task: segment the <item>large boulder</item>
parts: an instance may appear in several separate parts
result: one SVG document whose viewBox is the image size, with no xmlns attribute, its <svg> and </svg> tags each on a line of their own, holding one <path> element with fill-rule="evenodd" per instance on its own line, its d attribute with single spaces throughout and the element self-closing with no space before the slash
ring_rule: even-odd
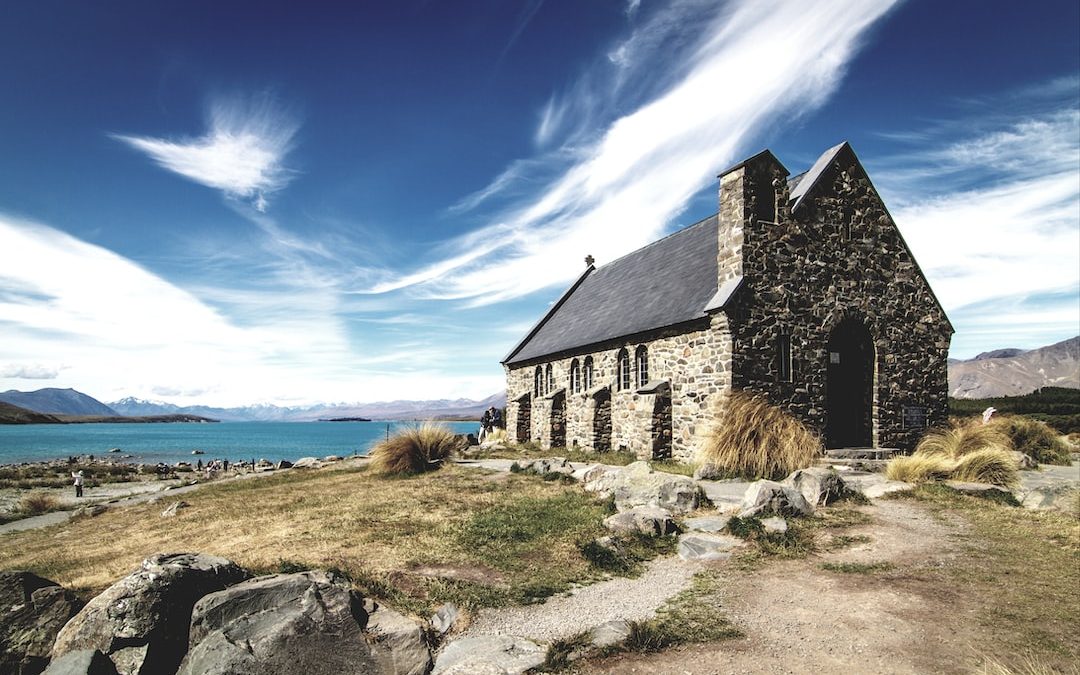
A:
<svg viewBox="0 0 1080 675">
<path fill-rule="evenodd" d="M 743 540 L 733 536 L 722 534 L 698 533 L 688 533 L 680 537 L 678 547 L 678 554 L 683 560 L 694 561 L 701 561 L 724 560 L 730 558 L 735 550 L 745 545 Z"/>
<path fill-rule="evenodd" d="M 760 480 L 753 483 L 747 488 L 740 510 L 739 517 L 743 518 L 767 515 L 796 516 L 807 516 L 812 515 L 814 511 L 813 507 L 804 497 L 802 493 L 793 488 L 772 481 Z"/>
<path fill-rule="evenodd" d="M 1026 508 L 1036 510 L 1054 510 L 1068 514 L 1080 516 L 1080 486 L 1075 482 L 1067 482 L 1036 487 L 1028 491 L 1018 491 L 1017 495 L 1022 505 Z"/>
<path fill-rule="evenodd" d="M 74 595 L 54 582 L 25 571 L 0 572 L 0 673 L 12 673 L 23 675 L 40 673 L 48 664 L 51 651 L 58 632 L 84 606 Z"/>
<path fill-rule="evenodd" d="M 608 529 L 617 533 L 635 534 L 639 533 L 651 537 L 659 537 L 677 532 L 677 527 L 672 517 L 671 512 L 666 509 L 654 507 L 638 507 L 608 517 L 602 523 Z"/>
<path fill-rule="evenodd" d="M 616 508 L 621 512 L 643 506 L 664 508 L 676 514 L 688 513 L 699 506 L 699 491 L 693 480 L 689 477 L 654 471 L 646 461 L 639 461 L 622 468 L 608 467 L 598 468 L 585 475 L 585 490 L 613 496 Z"/>
<path fill-rule="evenodd" d="M 783 485 L 791 487 L 800 492 L 808 503 L 813 506 L 827 505 L 844 497 L 847 491 L 845 484 L 835 469 L 823 467 L 812 467 L 795 471 L 783 480 Z"/>
<path fill-rule="evenodd" d="M 84 649 L 71 651 L 50 662 L 48 668 L 44 671 L 44 675 L 118 675 L 116 668 L 110 659 L 100 651 L 95 649 Z"/>
<path fill-rule="evenodd" d="M 74 650 L 98 649 L 112 660 L 119 672 L 126 675 L 174 672 L 183 658 L 188 645 L 188 630 L 193 606 L 202 596 L 221 590 L 250 576 L 246 570 L 223 558 L 203 554 L 175 553 L 156 555 L 144 561 L 139 569 L 110 587 L 93 599 L 63 627 L 57 636 L 52 655 L 54 659 Z"/>
<path fill-rule="evenodd" d="M 268 674 L 391 673 L 398 675 L 426 673 L 431 663 L 424 635 L 417 624 L 391 610 L 364 601 L 343 579 L 322 571 L 311 571 L 258 577 L 205 597 L 195 605 L 191 620 L 190 649 L 179 670 L 182 675 Z"/>
<path fill-rule="evenodd" d="M 545 661 L 547 649 L 526 639 L 502 635 L 465 638 L 448 644 L 439 656 L 431 675 L 518 675 L 541 665 Z"/>
</svg>

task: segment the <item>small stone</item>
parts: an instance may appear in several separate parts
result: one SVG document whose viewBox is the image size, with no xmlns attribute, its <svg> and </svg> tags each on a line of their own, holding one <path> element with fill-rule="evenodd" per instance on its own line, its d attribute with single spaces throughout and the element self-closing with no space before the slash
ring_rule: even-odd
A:
<svg viewBox="0 0 1080 675">
<path fill-rule="evenodd" d="M 172 517 L 176 516 L 179 510 L 190 507 L 190 504 L 185 501 L 178 501 L 173 503 L 161 513 L 161 517 Z"/>
<path fill-rule="evenodd" d="M 768 517 L 760 520 L 766 534 L 782 534 L 787 532 L 788 528 L 788 524 L 784 518 L 778 516 Z"/>
<path fill-rule="evenodd" d="M 651 537 L 658 537 L 677 532 L 677 528 L 670 511 L 661 508 L 651 507 L 638 507 L 608 517 L 603 522 L 605 527 L 615 532 L 630 533 L 639 533 Z"/>
<path fill-rule="evenodd" d="M 700 517 L 685 519 L 683 522 L 687 530 L 712 533 L 721 532 L 726 528 L 731 518 L 728 514 L 724 516 L 707 517 Z"/>
<path fill-rule="evenodd" d="M 437 636 L 442 636 L 449 632 L 453 627 L 457 620 L 459 612 L 457 606 L 451 603 L 446 603 L 439 608 L 432 616 L 430 620 L 431 627 Z"/>
<path fill-rule="evenodd" d="M 748 487 L 741 505 L 739 516 L 743 518 L 771 514 L 794 516 L 808 516 L 813 514 L 813 508 L 807 501 L 800 492 L 790 487 L 771 481 L 761 480 L 753 483 Z"/>
<path fill-rule="evenodd" d="M 729 535 L 698 533 L 682 535 L 679 540 L 678 554 L 683 560 L 696 561 L 722 560 L 730 558 L 734 550 L 744 545 L 743 540 Z"/>
</svg>

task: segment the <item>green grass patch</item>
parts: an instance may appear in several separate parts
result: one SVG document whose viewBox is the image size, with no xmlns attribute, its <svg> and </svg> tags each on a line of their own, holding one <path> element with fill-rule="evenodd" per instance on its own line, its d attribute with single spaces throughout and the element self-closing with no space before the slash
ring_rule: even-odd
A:
<svg viewBox="0 0 1080 675">
<path fill-rule="evenodd" d="M 833 551 L 840 550 L 861 544 L 869 543 L 873 539 L 866 535 L 848 535 L 840 534 L 832 537 L 824 548 L 828 551 Z"/>
<path fill-rule="evenodd" d="M 890 571 L 896 567 L 891 563 L 882 561 L 880 562 L 864 563 L 852 562 L 827 562 L 820 565 L 821 569 L 828 571 L 846 574 L 871 574 Z"/>
<path fill-rule="evenodd" d="M 591 642 L 590 632 L 586 631 L 570 637 L 556 640 L 549 644 L 544 663 L 532 672 L 560 672 L 568 668 L 577 654 L 581 653 L 590 646 Z"/>
</svg>

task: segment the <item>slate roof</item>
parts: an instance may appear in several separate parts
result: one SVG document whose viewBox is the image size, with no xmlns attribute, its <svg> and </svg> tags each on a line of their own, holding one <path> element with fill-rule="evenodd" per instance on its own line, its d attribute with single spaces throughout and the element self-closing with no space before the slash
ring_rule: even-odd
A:
<svg viewBox="0 0 1080 675">
<path fill-rule="evenodd" d="M 681 323 L 706 316 L 705 309 L 717 292 L 717 258 L 718 252 L 717 215 L 707 218 L 585 274 L 556 304 L 533 330 L 503 362 L 512 364 L 645 331 Z"/>
</svg>

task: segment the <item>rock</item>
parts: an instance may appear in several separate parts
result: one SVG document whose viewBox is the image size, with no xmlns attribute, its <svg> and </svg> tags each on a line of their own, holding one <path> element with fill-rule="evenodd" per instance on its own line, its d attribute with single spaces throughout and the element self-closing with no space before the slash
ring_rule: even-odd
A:
<svg viewBox="0 0 1080 675">
<path fill-rule="evenodd" d="M 551 458 L 544 458 L 532 460 L 522 460 L 517 463 L 522 471 L 531 471 L 541 475 L 552 473 L 559 473 L 573 476 L 574 470 L 566 458 L 556 457 Z"/>
<path fill-rule="evenodd" d="M 596 649 L 600 649 L 617 645 L 622 644 L 630 634 L 630 626 L 625 620 L 614 620 L 599 625 L 593 628 L 589 634 L 591 648 Z"/>
<path fill-rule="evenodd" d="M 161 513 L 161 517 L 172 517 L 176 516 L 179 510 L 190 507 L 190 504 L 182 500 L 173 503 Z"/>
<path fill-rule="evenodd" d="M 539 666 L 544 662 L 547 650 L 534 642 L 520 638 L 502 635 L 470 637 L 449 643 L 436 660 L 432 675 L 482 675 L 486 673 L 512 675 L 518 675 Z"/>
<path fill-rule="evenodd" d="M 220 675 L 240 673 L 304 674 L 395 672 L 379 662 L 375 647 L 366 640 L 362 630 L 369 620 L 362 598 L 342 580 L 319 570 L 257 577 L 208 595 L 196 604 L 191 617 L 190 648 L 179 669 L 181 675 Z"/>
<path fill-rule="evenodd" d="M 368 615 L 367 631 L 377 641 L 376 657 L 386 671 L 398 675 L 426 675 L 432 667 L 431 653 L 424 628 L 415 621 L 384 606 L 376 605 L 376 610 Z"/>
<path fill-rule="evenodd" d="M 0 673 L 40 673 L 49 661 L 50 653 L 57 634 L 62 628 L 82 608 L 82 603 L 71 593 L 54 582 L 25 571 L 0 572 Z"/>
<path fill-rule="evenodd" d="M 287 460 L 279 460 L 276 466 L 276 470 L 288 469 L 293 467 L 293 463 Z"/>
<path fill-rule="evenodd" d="M 693 480 L 688 477 L 654 471 L 647 462 L 638 461 L 620 469 L 607 467 L 603 472 L 590 473 L 586 478 L 586 490 L 614 496 L 616 508 L 620 511 L 625 511 L 642 506 L 661 507 L 677 514 L 687 513 L 697 508 L 699 501 L 699 492 Z"/>
<path fill-rule="evenodd" d="M 834 469 L 822 467 L 814 467 L 793 471 L 781 484 L 793 488 L 799 492 L 811 506 L 827 505 L 842 498 L 847 491 L 844 481 Z"/>
<path fill-rule="evenodd" d="M 1031 456 L 1019 451 L 1009 451 L 1016 461 L 1020 470 L 1033 470 L 1038 468 L 1038 464 Z"/>
<path fill-rule="evenodd" d="M 107 451 L 110 453 L 120 453 L 121 451 L 121 449 L 120 448 L 116 448 L 114 447 Z"/>
<path fill-rule="evenodd" d="M 304 457 L 294 461 L 292 468 L 300 469 L 317 468 L 323 465 L 316 457 Z"/>
<path fill-rule="evenodd" d="M 683 560 L 694 561 L 721 560 L 730 558 L 734 550 L 744 545 L 743 540 L 729 535 L 700 533 L 683 534 L 679 539 L 678 554 Z"/>
<path fill-rule="evenodd" d="M 144 561 L 139 569 L 111 586 L 92 600 L 64 626 L 57 636 L 52 655 L 54 659 L 75 650 L 98 649 L 112 660 L 118 672 L 128 674 L 173 673 L 181 662 L 188 645 L 188 630 L 193 606 L 204 595 L 215 592 L 249 577 L 249 573 L 226 559 L 203 554 L 176 553 L 156 555 Z"/>
<path fill-rule="evenodd" d="M 451 630 L 456 622 L 458 617 L 459 611 L 456 605 L 450 603 L 446 603 L 440 607 L 430 619 L 431 627 L 437 637 L 441 637 Z"/>
<path fill-rule="evenodd" d="M 608 529 L 618 533 L 638 533 L 653 537 L 657 537 L 675 533 L 677 528 L 670 511 L 666 509 L 653 507 L 638 507 L 607 517 L 602 524 Z"/>
<path fill-rule="evenodd" d="M 115 667 L 111 660 L 98 649 L 84 649 L 72 651 L 52 661 L 44 672 L 44 675 L 118 675 Z"/>
<path fill-rule="evenodd" d="M 814 510 L 801 493 L 793 488 L 772 481 L 760 480 L 751 484 L 746 491 L 739 514 L 740 518 L 754 517 L 766 514 L 771 514 L 791 516 L 805 516 L 812 515 Z"/>
<path fill-rule="evenodd" d="M 275 470 L 275 465 L 269 461 L 265 459 L 261 459 L 255 464 L 254 470 L 260 472 L 271 471 Z"/>
<path fill-rule="evenodd" d="M 1037 487 L 1021 495 L 1020 503 L 1026 508 L 1036 510 L 1054 510 L 1069 514 L 1080 516 L 1080 487 L 1074 482 Z"/>
<path fill-rule="evenodd" d="M 722 470 L 718 465 L 711 463 L 704 463 L 696 466 L 693 476 L 694 480 L 721 480 L 730 478 L 730 474 Z"/>
<path fill-rule="evenodd" d="M 760 522 L 766 534 L 782 534 L 787 532 L 788 528 L 787 522 L 784 518 L 777 516 L 761 519 Z"/>
<path fill-rule="evenodd" d="M 342 461 L 342 457 L 337 455 L 329 455 L 324 457 L 322 461 L 327 463 L 331 463 L 335 462 Z"/>
<path fill-rule="evenodd" d="M 705 517 L 701 517 L 685 519 L 683 522 L 687 530 L 694 531 L 714 533 L 723 531 L 727 526 L 731 516 L 725 515 L 726 516 Z"/>
<path fill-rule="evenodd" d="M 869 499 L 875 499 L 889 493 L 911 489 L 915 486 L 906 482 L 889 480 L 880 474 L 870 474 L 864 476 L 850 477 L 845 483 L 848 488 L 860 492 Z"/>
<path fill-rule="evenodd" d="M 94 517 L 105 513 L 109 508 L 101 503 L 77 508 L 72 514 L 72 518 Z"/>
</svg>

